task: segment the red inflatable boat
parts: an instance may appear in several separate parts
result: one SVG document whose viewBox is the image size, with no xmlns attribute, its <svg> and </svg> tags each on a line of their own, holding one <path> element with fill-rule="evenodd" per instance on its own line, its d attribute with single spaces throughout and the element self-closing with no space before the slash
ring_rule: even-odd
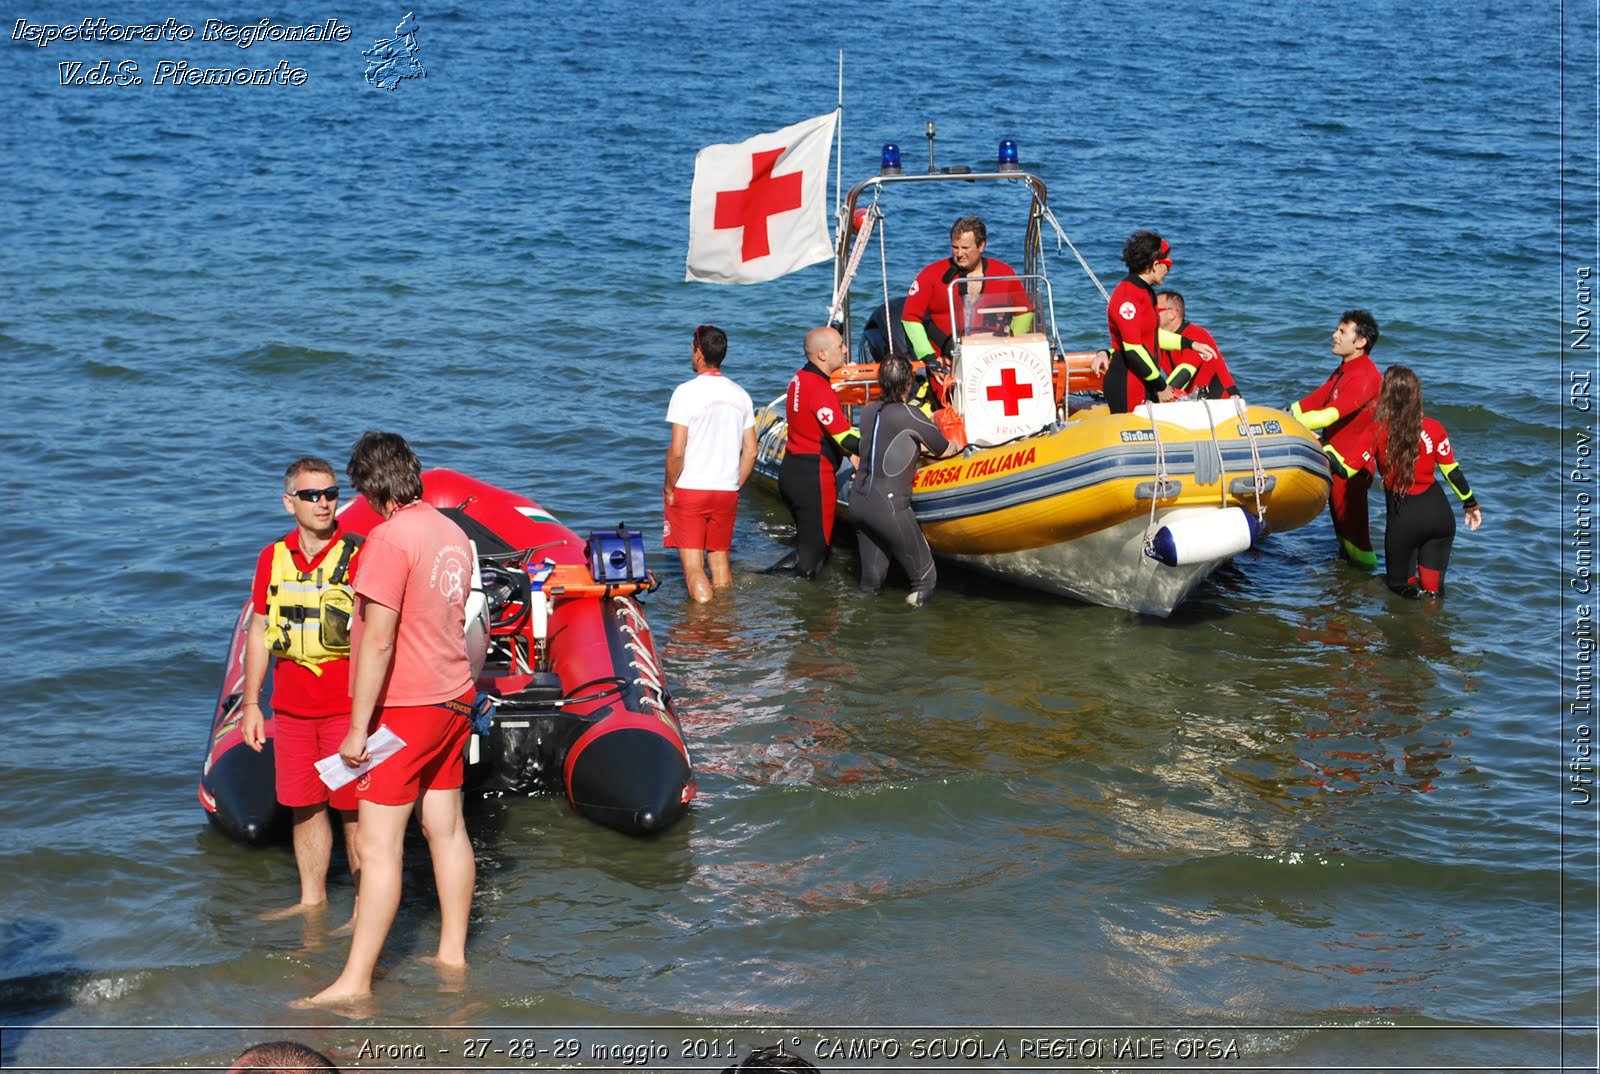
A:
<svg viewBox="0 0 1600 1074">
<path fill-rule="evenodd" d="M 565 793 L 578 813 L 629 835 L 662 832 L 684 814 L 696 790 L 691 764 L 637 596 L 656 584 L 644 568 L 642 541 L 624 529 L 583 540 L 530 500 L 447 469 L 424 472 L 424 498 L 459 523 L 477 548 L 482 591 L 469 606 L 468 643 L 484 653 L 478 691 L 489 699 L 488 714 L 476 717 L 468 748 L 468 792 L 483 795 Z M 212 824 L 233 838 L 254 843 L 274 839 L 287 829 L 287 811 L 275 802 L 271 718 L 267 722 L 268 743 L 259 755 L 244 744 L 239 728 L 249 601 L 234 628 L 198 794 Z M 381 521 L 364 500 L 354 497 L 338 515 L 346 532 L 365 534 Z"/>
</svg>

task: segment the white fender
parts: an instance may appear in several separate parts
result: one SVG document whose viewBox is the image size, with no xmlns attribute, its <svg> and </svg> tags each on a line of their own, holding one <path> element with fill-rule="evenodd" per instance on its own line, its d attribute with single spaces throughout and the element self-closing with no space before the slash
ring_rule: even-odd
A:
<svg viewBox="0 0 1600 1074">
<path fill-rule="evenodd" d="M 1161 527 L 1146 550 L 1148 556 L 1170 567 L 1224 559 L 1248 549 L 1260 535 L 1260 526 L 1256 519 L 1242 508 L 1230 507 L 1199 515 L 1177 519 Z"/>
</svg>

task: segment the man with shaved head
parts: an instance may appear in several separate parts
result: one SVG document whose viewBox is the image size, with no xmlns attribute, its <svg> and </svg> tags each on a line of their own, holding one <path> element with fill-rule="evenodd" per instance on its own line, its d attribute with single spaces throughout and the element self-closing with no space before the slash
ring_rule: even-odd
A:
<svg viewBox="0 0 1600 1074">
<path fill-rule="evenodd" d="M 798 547 L 795 571 L 803 578 L 814 579 L 828 556 L 837 497 L 835 474 L 844 456 L 856 454 L 858 439 L 831 384 L 831 375 L 848 361 L 848 349 L 838 330 L 825 326 L 812 329 L 805 338 L 805 362 L 790 380 L 786 395 L 787 442 L 779 477 L 780 494 L 795 520 Z"/>
<path fill-rule="evenodd" d="M 318 1072 L 333 1071 L 337 1074 L 338 1068 L 323 1054 L 305 1045 L 291 1041 L 274 1041 L 254 1045 L 246 1049 L 229 1069 L 228 1074 L 241 1074 L 246 1071 L 261 1074 L 314 1074 Z"/>
</svg>

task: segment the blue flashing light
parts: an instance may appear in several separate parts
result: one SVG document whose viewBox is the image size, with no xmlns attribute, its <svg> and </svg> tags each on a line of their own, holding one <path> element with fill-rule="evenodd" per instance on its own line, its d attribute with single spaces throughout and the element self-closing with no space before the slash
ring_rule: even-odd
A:
<svg viewBox="0 0 1600 1074">
<path fill-rule="evenodd" d="M 1020 170 L 1017 145 L 1014 139 L 1004 139 L 999 144 L 997 166 L 998 171 L 1009 171 Z"/>
<path fill-rule="evenodd" d="M 884 145 L 882 150 L 880 174 L 889 175 L 897 175 L 902 173 L 901 156 L 900 149 L 897 144 L 889 143 Z"/>
</svg>

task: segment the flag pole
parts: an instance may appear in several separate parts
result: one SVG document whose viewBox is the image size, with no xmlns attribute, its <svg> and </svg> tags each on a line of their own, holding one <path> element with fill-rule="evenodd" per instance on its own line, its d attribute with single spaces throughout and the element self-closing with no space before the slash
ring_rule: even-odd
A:
<svg viewBox="0 0 1600 1074">
<path fill-rule="evenodd" d="M 838 56 L 838 102 L 839 118 L 836 129 L 836 220 L 842 208 L 842 142 L 844 98 L 843 51 L 841 47 Z"/>
</svg>

